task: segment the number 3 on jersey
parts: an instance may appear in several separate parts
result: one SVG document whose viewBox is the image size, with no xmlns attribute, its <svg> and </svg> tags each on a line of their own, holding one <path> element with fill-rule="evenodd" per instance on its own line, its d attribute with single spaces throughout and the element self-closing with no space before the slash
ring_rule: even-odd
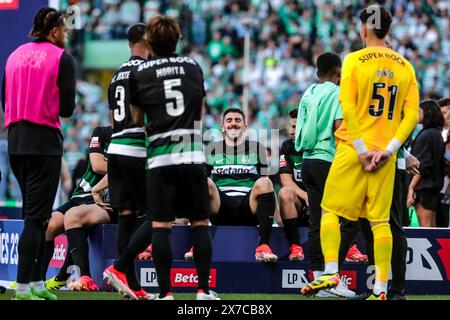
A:
<svg viewBox="0 0 450 320">
<path fill-rule="evenodd" d="M 182 92 L 173 88 L 176 87 L 181 87 L 181 79 L 172 79 L 164 80 L 164 91 L 166 100 L 175 99 L 175 103 L 173 102 L 166 102 L 166 108 L 167 114 L 173 117 L 179 116 L 183 113 L 185 109 L 184 102 L 184 97 Z"/>
<path fill-rule="evenodd" d="M 120 122 L 124 120 L 126 115 L 125 112 L 125 88 L 122 86 L 117 86 L 116 88 L 115 95 L 116 105 L 118 106 L 118 110 L 117 107 L 114 111 L 114 119 L 116 122 Z"/>
<path fill-rule="evenodd" d="M 378 110 L 374 104 L 369 105 L 369 114 L 374 117 L 379 117 L 383 114 L 385 102 L 385 97 L 377 91 L 386 87 L 386 83 L 373 83 L 373 87 L 372 100 L 378 100 Z M 388 91 L 390 95 L 389 100 L 388 120 L 393 120 L 393 115 L 398 87 L 396 85 L 392 85 L 388 87 Z"/>
</svg>

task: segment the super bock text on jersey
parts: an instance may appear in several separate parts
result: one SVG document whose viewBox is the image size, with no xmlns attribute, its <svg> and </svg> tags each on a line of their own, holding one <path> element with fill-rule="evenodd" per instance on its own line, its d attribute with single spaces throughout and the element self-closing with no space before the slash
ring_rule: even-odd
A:
<svg viewBox="0 0 450 320">
<path fill-rule="evenodd" d="M 131 103 L 140 107 L 145 112 L 145 120 L 148 139 L 147 148 L 147 169 L 152 169 L 160 167 L 181 164 L 204 163 L 205 159 L 202 149 L 200 124 L 202 104 L 205 93 L 203 85 L 203 75 L 200 67 L 192 58 L 182 56 L 173 55 L 168 57 L 154 57 L 141 64 L 132 75 L 135 89 L 131 98 Z"/>
<path fill-rule="evenodd" d="M 147 137 L 147 166 L 146 185 L 147 205 L 150 219 L 154 221 L 172 221 L 177 217 L 184 217 L 193 220 L 205 219 L 209 217 L 209 202 L 207 178 L 205 167 L 205 159 L 201 136 L 201 115 L 205 93 L 203 82 L 203 76 L 200 66 L 190 58 L 174 54 L 166 57 L 153 57 L 140 65 L 131 75 L 132 86 L 131 104 L 143 111 Z"/>
<path fill-rule="evenodd" d="M 113 132 L 111 143 L 108 149 L 108 170 L 109 190 L 111 198 L 111 207 L 119 209 L 142 209 L 145 205 L 145 164 L 146 160 L 145 137 L 144 128 L 136 126 L 132 118 L 130 106 L 132 70 L 136 68 L 147 60 L 137 56 L 132 56 L 129 61 L 123 64 L 116 72 L 111 81 L 109 89 L 109 103 L 112 114 L 113 122 Z"/>
<path fill-rule="evenodd" d="M 133 83 L 130 79 L 133 70 L 142 64 L 146 60 L 138 56 L 132 56 L 129 61 L 125 63 L 117 70 L 112 79 L 108 91 L 108 95 L 109 107 L 113 114 L 113 134 L 111 144 L 108 153 L 111 154 L 128 155 L 128 156 L 145 158 L 145 136 L 143 128 L 137 127 L 133 121 L 131 115 L 130 104 L 131 90 L 130 85 Z"/>
</svg>

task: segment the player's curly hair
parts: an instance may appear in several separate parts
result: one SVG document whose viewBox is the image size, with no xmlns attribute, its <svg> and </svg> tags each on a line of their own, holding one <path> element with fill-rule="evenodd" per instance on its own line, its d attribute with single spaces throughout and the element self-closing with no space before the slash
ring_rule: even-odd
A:
<svg viewBox="0 0 450 320">
<path fill-rule="evenodd" d="M 159 56 L 167 56 L 175 53 L 177 44 L 181 36 L 181 31 L 179 26 L 175 19 L 167 16 L 159 15 L 155 15 L 150 18 L 147 24 L 146 30 L 147 34 L 148 41 L 153 53 Z"/>
<path fill-rule="evenodd" d="M 375 21 L 379 21 L 379 25 L 372 25 L 371 27 L 378 39 L 384 39 L 389 32 L 392 21 L 392 16 L 390 12 L 385 8 L 381 6 L 377 5 L 371 5 L 363 9 L 360 13 L 360 19 L 363 24 L 367 24 L 370 18 L 379 12 L 380 16 L 379 17 L 375 17 Z"/>
<path fill-rule="evenodd" d="M 334 52 L 327 52 L 320 54 L 317 59 L 316 63 L 320 77 L 328 75 L 333 73 L 336 72 L 337 68 L 341 68 L 342 63 L 340 58 L 338 54 Z"/>
<path fill-rule="evenodd" d="M 34 37 L 38 39 L 44 39 L 48 36 L 50 32 L 54 27 L 58 27 L 64 25 L 64 19 L 66 18 L 66 14 L 53 8 L 49 7 L 42 7 L 36 14 L 33 21 L 33 25 L 28 37 Z"/>
</svg>

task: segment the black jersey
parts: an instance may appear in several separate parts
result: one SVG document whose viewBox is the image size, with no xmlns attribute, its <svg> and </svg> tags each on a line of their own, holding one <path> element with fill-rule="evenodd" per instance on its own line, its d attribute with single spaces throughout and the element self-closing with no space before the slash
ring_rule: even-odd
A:
<svg viewBox="0 0 450 320">
<path fill-rule="evenodd" d="M 209 144 L 206 149 L 208 165 L 212 167 L 212 173 L 211 177 L 219 190 L 224 192 L 227 196 L 244 196 L 251 191 L 257 179 L 267 175 L 267 156 L 266 149 L 263 145 L 256 141 L 246 140 L 242 144 L 233 147 L 227 146 L 224 140 L 215 142 Z"/>
<path fill-rule="evenodd" d="M 293 179 L 299 187 L 303 189 L 301 174 L 302 158 L 302 154 L 295 150 L 294 140 L 289 139 L 284 141 L 280 149 L 279 172 L 281 174 L 293 174 Z"/>
<path fill-rule="evenodd" d="M 146 60 L 138 56 L 131 56 L 127 63 L 123 63 L 115 73 L 109 85 L 108 94 L 109 107 L 113 114 L 114 123 L 113 128 L 114 137 L 117 136 L 124 136 L 133 137 L 133 135 L 130 136 L 129 133 L 136 133 L 132 130 L 128 130 L 136 127 L 131 117 L 130 104 L 130 76 L 132 69 L 136 68 Z M 143 134 L 142 128 L 139 130 Z"/>
<path fill-rule="evenodd" d="M 102 179 L 104 175 L 94 172 L 90 161 L 89 156 L 92 153 L 98 153 L 102 154 L 106 156 L 106 151 L 110 142 L 112 133 L 112 129 L 109 125 L 108 127 L 97 127 L 93 130 L 89 146 L 87 150 L 87 168 L 80 182 L 79 182 L 72 195 L 72 198 L 76 198 L 85 197 L 91 196 L 91 192 L 93 187 Z"/>
<path fill-rule="evenodd" d="M 146 158 L 145 141 L 145 133 L 143 128 L 137 127 L 132 119 L 130 106 L 132 86 L 131 76 L 132 70 L 134 70 L 146 60 L 138 56 L 132 56 L 127 63 L 125 63 L 117 70 L 112 79 L 108 91 L 108 95 L 110 110 L 113 110 L 114 128 L 111 143 L 108 150 L 108 154 L 112 154 L 142 158 Z"/>
<path fill-rule="evenodd" d="M 131 74 L 132 88 L 131 103 L 142 108 L 145 114 L 145 120 L 147 136 L 147 170 L 163 166 L 183 164 L 204 163 L 205 159 L 202 149 L 201 129 L 200 125 L 203 99 L 205 95 L 203 83 L 203 75 L 200 67 L 192 58 L 175 55 L 164 57 L 154 57 L 143 63 Z"/>
</svg>

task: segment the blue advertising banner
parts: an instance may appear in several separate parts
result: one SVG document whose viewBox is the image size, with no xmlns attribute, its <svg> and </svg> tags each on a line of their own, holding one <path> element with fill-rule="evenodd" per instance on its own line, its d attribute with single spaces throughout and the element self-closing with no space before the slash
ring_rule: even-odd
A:
<svg viewBox="0 0 450 320">
<path fill-rule="evenodd" d="M 248 227 L 212 227 L 214 253 L 210 284 L 217 292 L 228 293 L 298 293 L 301 288 L 311 280 L 308 261 L 296 262 L 288 262 L 289 247 L 282 228 L 273 228 L 270 244 L 275 254 L 279 255 L 279 261 L 274 264 L 255 262 L 254 253 L 258 238 L 257 228 Z M 408 294 L 450 294 L 450 229 L 406 228 L 408 240 L 406 286 Z M 188 251 L 191 245 L 191 229 L 185 226 L 175 226 L 171 234 L 171 238 L 174 261 L 171 277 L 171 281 L 175 292 L 187 292 L 195 290 L 197 279 L 194 261 L 184 261 L 184 253 Z M 102 279 L 102 271 L 116 259 L 116 225 L 105 224 L 92 229 L 89 237 L 91 270 L 93 279 L 104 289 L 109 289 Z M 24 224 L 21 220 L 0 220 L 0 279 L 3 283 L 15 280 L 18 259 L 17 250 L 18 240 Z M 373 286 L 375 275 L 374 267 L 367 264 L 345 263 L 341 275 L 341 281 L 345 281 L 349 288 L 359 293 Z M 152 261 L 136 261 L 136 270 L 142 286 L 151 292 L 157 290 L 157 277 Z M 47 277 L 53 276 L 61 265 L 67 252 L 67 241 L 64 235 L 56 239 L 55 252 Z M 307 253 L 307 228 L 300 228 L 299 233 L 301 243 Z"/>
</svg>

